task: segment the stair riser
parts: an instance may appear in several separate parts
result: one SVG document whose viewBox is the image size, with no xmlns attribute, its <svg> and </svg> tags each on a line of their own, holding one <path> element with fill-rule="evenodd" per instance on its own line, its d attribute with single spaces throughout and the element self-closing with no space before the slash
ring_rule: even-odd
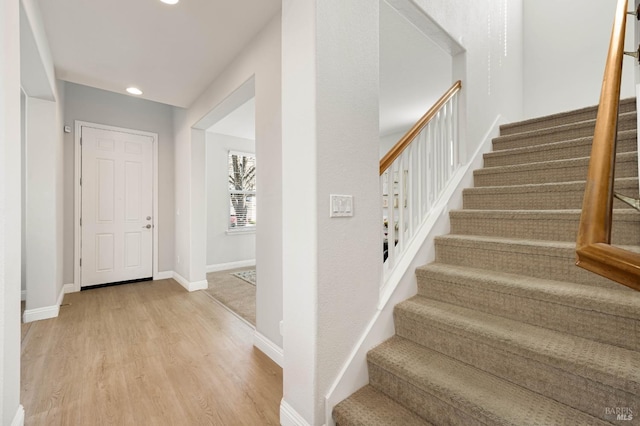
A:
<svg viewBox="0 0 640 426">
<path fill-rule="evenodd" d="M 391 347 L 386 342 L 369 352 L 367 356 L 371 382 L 387 390 L 386 394 L 392 397 L 406 407 L 414 409 L 422 417 L 437 425 L 474 425 L 479 423 L 485 425 L 561 424 L 567 426 L 605 425 L 603 421 L 513 384 L 427 348 L 399 337 L 390 338 Z M 507 403 L 512 397 L 517 409 Z"/>
<path fill-rule="evenodd" d="M 406 426 L 432 426 L 414 413 L 408 410 L 372 386 L 368 385 L 362 388 L 335 406 L 332 412 L 333 418 L 339 426 L 357 426 L 377 424 L 396 424 Z"/>
<path fill-rule="evenodd" d="M 543 216 L 534 218 L 521 216 L 487 217 L 474 217 L 470 215 L 459 216 L 451 215 L 451 233 L 457 235 L 469 235 L 523 239 L 555 241 L 576 241 L 580 217 L 577 213 L 569 217 L 557 218 L 553 217 L 547 218 Z M 640 214 L 632 216 L 614 213 L 612 232 L 612 245 L 640 245 Z"/>
<path fill-rule="evenodd" d="M 560 127 L 533 133 L 522 133 L 514 135 L 504 136 L 499 136 L 493 140 L 493 150 L 499 150 L 526 147 L 587 137 L 593 137 L 595 125 L 595 121 L 589 121 L 572 125 Z M 623 115 L 618 122 L 618 131 L 632 130 L 636 128 L 636 113 Z"/>
<path fill-rule="evenodd" d="M 533 291 L 516 294 L 511 289 L 485 283 L 481 281 L 448 276 L 439 274 L 422 272 L 418 276 L 418 294 L 431 299 L 511 319 L 581 337 L 634 350 L 640 350 L 640 334 L 634 330 L 640 330 L 640 320 L 616 315 L 611 315 L 593 310 L 579 308 L 569 305 L 572 301 L 552 300 L 541 300 L 539 295 Z M 552 311 L 554 315 L 547 315 Z"/>
<path fill-rule="evenodd" d="M 552 183 L 577 181 L 586 180 L 588 172 L 589 161 L 587 159 L 580 161 L 574 161 L 564 164 L 553 165 L 546 163 L 517 168 L 495 169 L 484 169 L 483 171 L 474 173 L 474 183 L 476 187 L 518 185 Z M 615 174 L 616 178 L 638 177 L 638 161 L 637 156 L 629 155 L 617 158 Z"/>
<path fill-rule="evenodd" d="M 592 138 L 587 138 L 550 145 L 542 146 L 538 149 L 521 151 L 489 153 L 484 155 L 484 167 L 495 167 L 566 159 L 577 158 L 590 157 L 592 144 Z M 638 150 L 637 134 L 634 130 L 630 132 L 620 132 L 617 146 L 617 153 L 633 152 Z"/>
<path fill-rule="evenodd" d="M 395 314 L 396 334 L 501 378 L 505 379 L 599 418 L 603 418 L 605 414 L 603 407 L 632 407 L 638 397 L 613 387 L 565 371 L 551 364 L 538 361 L 521 354 L 516 354 L 510 347 L 488 339 L 480 340 L 476 337 L 456 328 L 424 319 L 418 320 L 405 317 L 399 309 Z"/>
<path fill-rule="evenodd" d="M 575 111 L 553 115 L 535 120 L 530 120 L 523 122 L 510 124 L 501 126 L 501 135 L 510 135 L 519 133 L 532 131 L 589 120 L 594 120 L 597 115 L 597 107 L 590 107 Z M 619 111 L 620 114 L 636 111 L 636 104 L 635 99 L 625 99 L 620 102 Z"/>
<path fill-rule="evenodd" d="M 620 285 L 583 269 L 575 266 L 575 250 L 568 248 L 557 248 L 551 249 L 544 246 L 511 246 L 507 244 L 487 243 L 480 241 L 465 241 L 461 243 L 454 241 L 436 238 L 436 262 L 503 272 L 551 280 L 566 281 L 581 284 L 614 289 L 620 289 Z"/>
<path fill-rule="evenodd" d="M 514 210 L 536 210 L 581 209 L 584 196 L 584 183 L 575 184 L 568 183 L 564 185 L 551 188 L 543 186 L 536 187 L 478 188 L 471 188 L 463 190 L 463 201 L 464 209 Z M 628 196 L 638 198 L 638 186 L 637 180 L 616 181 L 615 186 L 616 191 Z M 615 199 L 613 208 L 628 209 L 632 207 Z"/>
<path fill-rule="evenodd" d="M 451 401 L 445 402 L 443 397 L 435 392 L 433 394 L 423 391 L 408 383 L 403 381 L 398 377 L 373 363 L 369 362 L 368 367 L 370 384 L 404 406 L 408 408 L 427 421 L 436 425 L 467 426 L 484 426 L 491 423 L 491 420 L 485 417 L 475 418 L 470 416 L 462 410 L 457 408 Z"/>
</svg>

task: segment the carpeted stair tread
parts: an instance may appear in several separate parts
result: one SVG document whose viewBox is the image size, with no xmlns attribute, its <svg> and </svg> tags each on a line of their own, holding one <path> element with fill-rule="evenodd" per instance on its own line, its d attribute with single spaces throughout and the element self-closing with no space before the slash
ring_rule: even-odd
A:
<svg viewBox="0 0 640 426">
<path fill-rule="evenodd" d="M 432 425 L 368 384 L 338 404 L 333 411 L 333 417 L 338 426 L 429 426 Z"/>
<path fill-rule="evenodd" d="M 493 152 L 483 154 L 484 168 L 473 172 L 475 186 L 462 191 L 463 209 L 450 211 L 450 234 L 434 237 L 435 261 L 416 269 L 417 295 L 395 306 L 394 317 L 396 335 L 368 352 L 369 384 L 334 408 L 333 415 L 339 426 L 360 425 L 417 424 L 474 426 L 503 425 L 602 425 L 640 423 L 640 297 L 639 292 L 576 266 L 575 248 L 591 152 L 597 107 L 589 107 L 499 126 L 501 134 L 492 140 Z M 636 98 L 621 100 L 617 132 L 615 191 L 636 199 L 639 195 Z M 640 213 L 618 200 L 613 200 L 612 245 L 640 254 Z M 618 408 L 633 409 L 632 422 L 618 422 L 610 410 Z"/>
<path fill-rule="evenodd" d="M 419 278 L 427 278 L 432 274 L 447 275 L 452 280 L 458 279 L 469 282 L 476 282 L 475 286 L 489 287 L 494 291 L 500 293 L 517 294 L 530 298 L 535 298 L 562 305 L 601 312 L 614 316 L 618 316 L 640 321 L 640 292 L 629 291 L 625 286 L 619 285 L 619 291 L 589 286 L 563 281 L 551 280 L 495 271 L 488 272 L 482 269 L 438 263 L 434 262 L 416 269 L 416 273 Z M 426 293 L 419 293 L 426 297 L 430 296 Z"/>
<path fill-rule="evenodd" d="M 396 399 L 404 400 L 402 405 L 409 405 L 423 417 L 435 424 L 470 425 L 561 425 L 603 425 L 607 423 L 567 406 L 436 352 L 396 335 L 368 353 L 371 383 L 375 386 L 395 382 L 393 386 L 388 387 L 389 394 Z M 417 401 L 421 399 L 430 402 L 420 405 Z"/>
<path fill-rule="evenodd" d="M 564 125 L 527 132 L 504 136 L 499 136 L 493 139 L 493 149 L 497 150 L 548 143 L 593 136 L 595 125 L 595 119 L 576 123 L 572 123 Z M 618 131 L 622 131 L 635 129 L 637 125 L 636 111 L 620 114 L 618 121 Z"/>
<path fill-rule="evenodd" d="M 546 278 L 554 280 L 564 280 L 576 283 L 606 287 L 614 289 L 620 289 L 620 285 L 608 279 L 604 278 L 575 266 L 575 242 L 513 239 L 508 238 L 460 235 L 449 235 L 435 237 L 436 257 L 437 262 L 519 274 L 539 278 Z M 636 252 L 640 252 L 640 246 L 622 246 L 622 248 Z"/>
<path fill-rule="evenodd" d="M 408 318 L 420 324 L 426 331 L 436 328 L 442 329 L 446 334 L 459 336 L 466 340 L 478 341 L 493 348 L 547 365 L 555 369 L 566 371 L 588 380 L 605 384 L 613 388 L 617 388 L 640 397 L 640 359 L 634 351 L 531 325 L 509 319 L 454 305 L 429 299 L 422 296 L 416 296 L 396 305 L 396 327 L 398 328 L 398 318 Z M 413 339 L 401 328 L 396 332 L 404 338 Z M 456 357 L 455 353 L 446 355 Z"/>
<path fill-rule="evenodd" d="M 474 182 L 476 187 L 491 186 L 535 184 L 578 181 L 586 180 L 590 157 L 576 158 L 514 165 L 487 167 L 474 171 Z M 616 158 L 616 178 L 638 177 L 638 159 L 637 152 L 619 153 Z"/>
<path fill-rule="evenodd" d="M 595 119 L 597 115 L 598 105 L 595 105 L 571 111 L 558 113 L 502 125 L 500 127 L 500 134 L 507 135 L 537 130 L 549 127 L 554 127 L 559 125 Z M 629 98 L 620 101 L 619 110 L 619 114 L 636 111 L 636 98 Z"/>
<path fill-rule="evenodd" d="M 640 360 L 636 352 L 530 325 L 485 313 L 416 296 L 396 306 L 394 314 L 397 335 L 521 386 L 596 417 L 604 416 L 603 406 L 621 406 L 632 407 L 640 397 Z"/>
<path fill-rule="evenodd" d="M 623 286 L 619 286 L 621 291 L 588 286 L 564 281 L 557 281 L 495 271 L 487 271 L 482 269 L 437 263 L 432 263 L 416 269 L 418 284 L 418 294 L 428 298 L 516 320 L 634 350 L 640 350 L 640 293 L 629 291 Z"/>
<path fill-rule="evenodd" d="M 586 181 L 581 181 L 569 182 L 500 186 L 469 188 L 463 189 L 463 203 L 465 209 L 517 210 L 524 210 L 577 209 L 582 207 Z M 614 184 L 616 191 L 628 196 L 637 197 L 638 193 L 638 178 L 622 178 L 616 179 Z M 615 199 L 614 208 L 627 209 L 631 207 Z"/>
<path fill-rule="evenodd" d="M 575 139 L 538 145 L 534 145 L 489 152 L 483 155 L 484 163 L 485 167 L 492 167 L 505 165 L 522 164 L 555 160 L 585 157 L 590 156 L 592 144 L 592 136 Z M 618 133 L 617 153 L 632 152 L 637 151 L 637 131 L 635 130 L 622 131 Z"/>
<path fill-rule="evenodd" d="M 581 211 L 577 209 L 561 210 L 487 210 L 467 209 L 450 211 L 451 233 L 461 235 L 493 236 L 497 237 L 559 241 L 576 241 Z M 616 245 L 640 245 L 640 214 L 632 209 L 616 209 L 613 214 L 612 243 Z"/>
</svg>

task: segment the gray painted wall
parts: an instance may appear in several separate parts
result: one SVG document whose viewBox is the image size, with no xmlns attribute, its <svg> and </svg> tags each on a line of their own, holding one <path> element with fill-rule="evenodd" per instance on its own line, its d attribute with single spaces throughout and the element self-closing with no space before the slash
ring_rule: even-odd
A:
<svg viewBox="0 0 640 426">
<path fill-rule="evenodd" d="M 255 141 L 231 136 L 207 132 L 206 137 L 207 222 L 207 265 L 213 266 L 228 263 L 255 259 L 255 232 L 249 233 L 227 233 L 228 228 L 229 208 L 228 173 L 228 151 L 235 151 L 249 153 L 255 153 Z"/>
<path fill-rule="evenodd" d="M 173 107 L 120 94 L 71 83 L 65 83 L 65 106 L 64 123 L 72 127 L 72 133 L 65 133 L 64 150 L 64 283 L 73 283 L 74 264 L 73 260 L 74 252 L 74 122 L 77 120 L 125 128 L 158 133 L 158 168 L 159 216 L 155 224 L 159 227 L 159 272 L 173 270 L 174 236 L 174 160 Z"/>
</svg>

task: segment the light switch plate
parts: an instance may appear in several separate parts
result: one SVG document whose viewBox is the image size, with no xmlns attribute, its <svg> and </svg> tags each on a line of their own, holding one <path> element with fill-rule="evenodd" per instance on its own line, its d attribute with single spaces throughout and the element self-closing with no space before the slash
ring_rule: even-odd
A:
<svg viewBox="0 0 640 426">
<path fill-rule="evenodd" d="M 330 194 L 330 217 L 349 217 L 353 216 L 353 195 L 346 195 Z"/>
</svg>

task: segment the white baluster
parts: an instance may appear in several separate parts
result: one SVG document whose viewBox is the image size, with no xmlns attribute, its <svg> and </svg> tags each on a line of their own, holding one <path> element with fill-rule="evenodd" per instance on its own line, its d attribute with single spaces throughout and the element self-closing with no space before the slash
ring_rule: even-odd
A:
<svg viewBox="0 0 640 426">
<path fill-rule="evenodd" d="M 391 273 L 419 229 L 429 215 L 460 164 L 459 129 L 459 119 L 458 115 L 459 101 L 457 93 L 435 114 L 433 118 L 418 134 L 403 153 L 397 158 L 380 178 L 382 196 L 386 197 L 387 204 L 383 211 L 387 218 L 387 258 L 383 266 L 385 277 Z"/>
<path fill-rule="evenodd" d="M 395 247 L 394 243 L 395 239 L 395 219 L 394 196 L 395 189 L 394 176 L 394 172 L 396 161 L 394 161 L 391 165 L 389 169 L 388 185 L 389 191 L 388 225 L 388 256 L 389 266 L 392 270 L 395 265 Z"/>
</svg>

